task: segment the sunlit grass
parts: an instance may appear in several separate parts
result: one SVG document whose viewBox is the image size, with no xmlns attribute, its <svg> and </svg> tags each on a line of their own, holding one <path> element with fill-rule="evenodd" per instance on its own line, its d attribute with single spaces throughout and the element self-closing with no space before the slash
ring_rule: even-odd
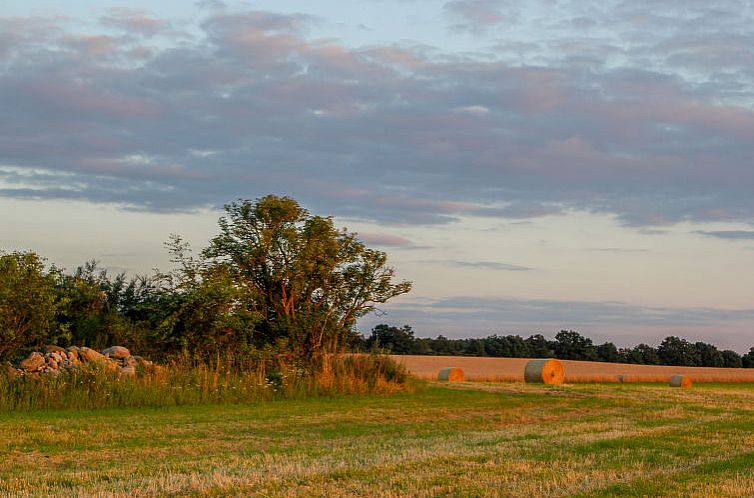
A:
<svg viewBox="0 0 754 498">
<path fill-rule="evenodd" d="M 177 406 L 204 404 L 235 404 L 322 395 L 348 394 L 387 393 L 411 389 L 405 371 L 386 357 L 378 355 L 329 356 L 306 362 L 273 359 L 253 360 L 243 363 L 218 360 L 197 362 L 185 358 L 162 366 L 141 367 L 135 379 L 121 376 L 115 371 L 91 363 L 65 374 L 33 376 L 16 378 L 0 375 L 0 413 L 16 411 L 25 412 L 43 409 L 85 409 L 117 407 Z"/>
<path fill-rule="evenodd" d="M 51 410 L 29 414 L 11 413 L 0 417 L 0 495 L 25 496 L 336 496 L 751 496 L 754 491 L 754 388 L 747 385 L 705 385 L 684 391 L 656 385 L 569 385 L 548 387 L 519 384 L 463 384 L 451 385 L 431 384 L 412 393 L 291 399 L 261 403 L 83 411 Z"/>
</svg>

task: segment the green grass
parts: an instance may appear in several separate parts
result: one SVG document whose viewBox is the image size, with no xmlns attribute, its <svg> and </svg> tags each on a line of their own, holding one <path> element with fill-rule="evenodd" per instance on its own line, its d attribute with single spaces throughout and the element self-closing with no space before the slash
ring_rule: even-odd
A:
<svg viewBox="0 0 754 498">
<path fill-rule="evenodd" d="M 618 496 L 754 496 L 754 385 L 698 385 L 687 391 L 656 385 L 573 385 L 550 387 L 515 384 L 431 384 L 414 393 L 325 397 L 236 404 L 82 410 L 50 410 L 0 415 L 0 496 L 386 496 L 572 496 L 595 497 Z"/>
</svg>

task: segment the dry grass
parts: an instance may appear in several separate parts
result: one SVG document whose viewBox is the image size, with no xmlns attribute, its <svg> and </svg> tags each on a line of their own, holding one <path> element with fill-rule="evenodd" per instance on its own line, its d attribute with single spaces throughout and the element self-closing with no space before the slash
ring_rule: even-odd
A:
<svg viewBox="0 0 754 498">
<path fill-rule="evenodd" d="M 754 412 L 754 389 L 744 385 L 701 386 L 693 390 L 673 390 L 665 385 L 552 385 L 437 383 L 417 393 L 378 397 L 366 396 L 284 401 L 254 405 L 169 407 L 160 409 L 57 412 L 0 416 L 0 496 L 226 496 L 431 497 L 438 496 L 523 497 L 540 496 L 751 496 L 754 476 Z"/>
<path fill-rule="evenodd" d="M 754 369 L 741 369 L 642 365 L 561 360 L 565 370 L 565 383 L 659 382 L 667 383 L 673 375 L 686 375 L 695 383 L 754 382 Z M 391 357 L 406 366 L 410 373 L 422 379 L 435 379 L 439 370 L 452 365 L 463 369 L 466 380 L 496 382 L 523 382 L 525 366 L 530 359 L 520 358 L 504 358 L 444 356 L 395 355 Z"/>
</svg>

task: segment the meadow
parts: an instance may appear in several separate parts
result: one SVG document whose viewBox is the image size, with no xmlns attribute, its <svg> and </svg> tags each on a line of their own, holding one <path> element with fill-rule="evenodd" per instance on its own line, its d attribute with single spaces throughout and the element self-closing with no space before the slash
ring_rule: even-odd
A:
<svg viewBox="0 0 754 498">
<path fill-rule="evenodd" d="M 754 492 L 754 387 L 747 384 L 699 384 L 690 389 L 673 389 L 661 384 L 566 384 L 558 386 L 529 385 L 521 383 L 420 383 L 414 392 L 377 395 L 337 396 L 232 404 L 81 410 L 46 410 L 0 414 L 0 496 L 361 496 L 368 497 L 437 496 L 752 496 Z"/>
</svg>

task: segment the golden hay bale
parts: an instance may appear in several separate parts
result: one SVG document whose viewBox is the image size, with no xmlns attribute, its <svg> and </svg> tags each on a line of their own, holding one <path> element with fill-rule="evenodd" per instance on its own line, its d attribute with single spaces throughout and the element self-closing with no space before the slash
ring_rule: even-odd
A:
<svg viewBox="0 0 754 498">
<path fill-rule="evenodd" d="M 690 377 L 683 375 L 675 375 L 671 377 L 669 386 L 676 387 L 687 388 L 692 387 L 693 383 Z"/>
<path fill-rule="evenodd" d="M 552 359 L 536 359 L 528 362 L 525 368 L 524 376 L 527 383 L 561 384 L 564 382 L 565 374 L 563 366 L 558 360 Z"/>
<path fill-rule="evenodd" d="M 454 367 L 448 367 L 440 370 L 438 376 L 438 380 L 454 382 L 455 381 L 464 381 L 464 373 L 462 369 Z"/>
</svg>

